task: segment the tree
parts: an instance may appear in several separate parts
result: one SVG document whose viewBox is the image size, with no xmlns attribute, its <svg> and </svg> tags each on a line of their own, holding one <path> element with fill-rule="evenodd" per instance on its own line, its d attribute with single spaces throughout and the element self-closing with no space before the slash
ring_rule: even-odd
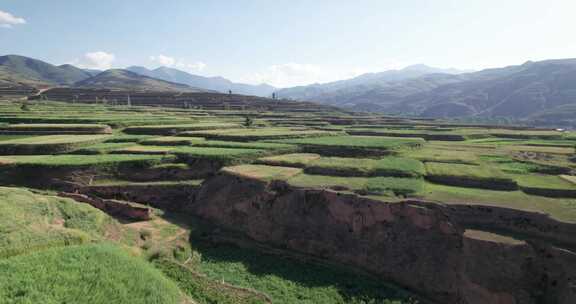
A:
<svg viewBox="0 0 576 304">
<path fill-rule="evenodd" d="M 31 111 L 31 110 L 27 102 L 26 102 L 22 103 L 22 104 L 20 108 L 21 111 Z"/>
<path fill-rule="evenodd" d="M 254 121 L 248 114 L 246 117 L 245 115 L 245 120 L 243 124 L 245 127 L 249 127 L 248 128 L 253 126 L 254 122 Z"/>
</svg>

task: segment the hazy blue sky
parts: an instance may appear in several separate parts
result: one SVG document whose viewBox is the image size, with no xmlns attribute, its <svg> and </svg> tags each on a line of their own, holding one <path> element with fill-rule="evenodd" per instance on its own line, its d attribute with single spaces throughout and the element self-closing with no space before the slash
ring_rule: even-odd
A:
<svg viewBox="0 0 576 304">
<path fill-rule="evenodd" d="M 19 54 L 38 58 L 55 64 L 72 63 L 85 67 L 102 68 L 141 65 L 149 67 L 168 65 L 203 75 L 220 75 L 234 80 L 254 83 L 266 82 L 279 86 L 286 86 L 346 78 L 370 71 L 379 71 L 419 63 L 433 66 L 477 69 L 522 63 L 528 60 L 576 57 L 576 0 L 341 0 L 289 0 L 240 0 L 218 1 L 168 0 L 107 0 L 89 1 L 67 0 L 0 0 L 0 54 Z"/>
</svg>

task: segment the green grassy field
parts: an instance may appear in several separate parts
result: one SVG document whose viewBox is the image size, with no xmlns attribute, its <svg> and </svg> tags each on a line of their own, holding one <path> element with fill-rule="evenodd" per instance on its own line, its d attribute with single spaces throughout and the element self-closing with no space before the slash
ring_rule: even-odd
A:
<svg viewBox="0 0 576 304">
<path fill-rule="evenodd" d="M 558 176 L 548 175 L 517 175 L 515 178 L 517 179 L 520 186 L 525 187 L 545 188 L 550 189 L 555 189 L 576 190 L 576 185 Z"/>
<path fill-rule="evenodd" d="M 422 179 L 412 178 L 384 177 L 348 177 L 321 175 L 300 174 L 288 179 L 288 184 L 298 187 L 310 188 L 329 189 L 337 191 L 352 192 L 363 195 L 379 196 L 388 201 L 396 201 L 398 197 L 413 196 L 419 196 L 424 186 Z"/>
<path fill-rule="evenodd" d="M 509 208 L 513 209 L 543 213 L 548 214 L 554 219 L 565 222 L 576 223 L 576 206 L 574 199 L 558 198 L 552 198 L 527 194 L 521 191 L 502 191 L 451 186 L 428 183 L 425 186 L 424 198 L 450 204 L 465 204 L 480 205 Z"/>
<path fill-rule="evenodd" d="M 426 165 L 426 178 L 431 181 L 442 184 L 478 188 L 482 188 L 498 190 L 514 190 L 518 188 L 515 180 L 506 175 L 496 168 L 484 165 L 478 166 L 461 164 L 441 163 L 428 162 Z"/>
<path fill-rule="evenodd" d="M 208 141 L 200 142 L 193 146 L 200 147 L 230 148 L 258 149 L 268 150 L 279 151 L 283 153 L 288 153 L 297 151 L 297 146 L 288 144 L 275 143 L 261 142 L 242 142 L 226 141 L 210 140 L 206 140 Z"/>
<path fill-rule="evenodd" d="M 47 135 L 43 136 L 33 136 L 0 141 L 0 154 L 4 155 L 17 154 L 52 154 L 68 152 L 78 148 L 101 142 L 110 137 L 109 135 Z"/>
<path fill-rule="evenodd" d="M 69 153 L 74 154 L 88 154 L 86 155 L 95 154 L 106 154 L 112 151 L 120 149 L 129 147 L 134 145 L 134 143 L 128 142 L 121 142 L 117 143 L 113 142 L 103 142 L 74 150 Z"/>
<path fill-rule="evenodd" d="M 0 259 L 41 249 L 72 244 L 80 244 L 100 239 L 107 232 L 120 231 L 121 227 L 102 212 L 87 205 L 75 203 L 71 200 L 50 196 L 39 195 L 24 189 L 0 187 L 0 237 Z"/>
<path fill-rule="evenodd" d="M 199 123 L 188 124 L 166 125 L 158 125 L 138 126 L 125 128 L 124 132 L 128 134 L 146 134 L 151 135 L 162 134 L 166 135 L 179 133 L 187 131 L 207 130 L 222 129 L 237 128 L 241 126 L 239 124 L 222 122 L 197 122 Z"/>
<path fill-rule="evenodd" d="M 407 292 L 392 286 L 382 284 L 361 276 L 322 266 L 301 264 L 294 261 L 260 253 L 253 250 L 241 249 L 226 245 L 216 246 L 205 246 L 200 243 L 193 243 L 203 257 L 201 262 L 193 266 L 214 280 L 221 280 L 239 286 L 256 289 L 265 293 L 273 299 L 273 303 L 289 304 L 294 303 L 323 303 L 362 304 L 369 303 L 392 304 L 414 303 Z"/>
<path fill-rule="evenodd" d="M 166 276 L 174 281 L 180 288 L 184 292 L 192 298 L 196 303 L 207 304 L 215 303 L 224 304 L 253 304 L 268 303 L 265 298 L 254 292 L 238 290 L 236 289 L 232 290 L 221 283 L 219 284 L 209 278 L 191 271 L 188 267 L 167 259 L 161 259 L 154 262 L 154 266 L 162 271 Z"/>
<path fill-rule="evenodd" d="M 180 147 L 171 151 L 171 152 L 183 160 L 204 159 L 219 161 L 223 161 L 227 163 L 234 163 L 252 160 L 270 154 L 269 151 L 258 149 L 236 148 L 199 147 Z"/>
<path fill-rule="evenodd" d="M 294 167 L 301 167 L 301 168 L 305 167 L 310 163 L 316 160 L 320 159 L 321 155 L 310 153 L 294 153 L 292 154 L 286 154 L 274 156 L 264 157 L 257 160 L 257 162 L 268 165 L 272 165 Z"/>
<path fill-rule="evenodd" d="M 169 160 L 174 157 L 167 156 L 147 155 L 122 155 L 111 154 L 107 155 L 45 155 L 23 156 L 0 156 L 0 164 L 4 166 L 31 166 L 43 168 L 64 167 L 89 167 L 93 166 L 97 167 L 102 166 L 129 165 L 144 168 Z"/>
<path fill-rule="evenodd" d="M 182 303 L 182 297 L 176 284 L 168 279 L 158 270 L 144 261 L 130 256 L 122 250 L 112 245 L 99 244 L 54 248 L 1 260 L 0 261 L 0 298 L 5 303 L 136 303 L 173 304 Z"/>
<path fill-rule="evenodd" d="M 1 187 L 0 192 L 3 202 L 0 206 L 0 238 L 3 242 L 1 248 L 12 248 L 0 255 L 0 299 L 9 303 L 236 303 L 269 303 L 261 299 L 271 298 L 274 303 L 387 303 L 392 304 L 415 303 L 408 292 L 346 271 L 284 259 L 230 246 L 207 246 L 197 243 L 189 244 L 185 228 L 177 221 L 173 222 L 158 218 L 146 223 L 139 233 L 134 234 L 132 224 L 122 225 L 91 206 L 66 199 L 34 193 L 23 189 Z M 155 249 L 174 250 L 174 260 L 155 259 Z M 142 246 L 144 252 L 140 258 L 137 249 L 129 246 Z M 152 264 L 143 260 L 145 256 L 153 257 Z"/>
<path fill-rule="evenodd" d="M 309 163 L 306 168 L 306 173 L 316 173 L 328 175 L 351 176 L 385 176 L 408 177 L 419 177 L 425 174 L 424 166 L 417 160 L 407 158 L 393 157 L 388 157 L 380 159 L 343 158 L 340 157 L 324 157 Z"/>
<path fill-rule="evenodd" d="M 56 197 L 52 191 L 62 190 L 67 182 L 76 182 L 73 175 L 95 170 L 98 175 L 90 186 L 116 187 L 122 198 L 155 190 L 160 196 L 148 195 L 150 201 L 156 203 L 183 189 L 196 190 L 216 175 L 231 174 L 240 183 L 246 178 L 260 180 L 280 195 L 292 187 L 332 191 L 376 199 L 383 204 L 402 204 L 407 197 L 447 203 L 502 207 L 546 214 L 558 221 L 576 223 L 576 135 L 572 132 L 519 129 L 491 126 L 471 126 L 445 121 L 410 119 L 373 114 L 326 112 L 286 112 L 113 106 L 101 104 L 84 105 L 43 101 L 31 103 L 30 111 L 22 111 L 18 102 L 0 102 L 0 129 L 28 132 L 94 132 L 104 129 L 111 134 L 0 135 L 0 301 L 8 299 L 7 303 L 267 303 L 269 298 L 275 303 L 414 303 L 405 291 L 336 267 L 313 265 L 226 245 L 200 242 L 189 235 L 203 228 L 188 216 L 155 209 L 152 220 L 140 222 L 117 221 L 91 206 Z M 194 194 L 192 190 L 177 198 L 184 204 L 193 200 Z M 498 238 L 482 232 L 469 232 L 475 238 Z M 244 126 L 247 114 L 255 119 L 251 127 Z M 8 185 L 36 187 L 42 190 L 2 187 Z"/>
<path fill-rule="evenodd" d="M 0 132 L 5 131 L 36 131 L 40 132 L 47 131 L 65 131 L 73 132 L 75 131 L 90 132 L 95 134 L 100 133 L 110 133 L 111 129 L 107 125 L 99 124 L 11 124 L 11 125 L 0 127 Z"/>
<path fill-rule="evenodd" d="M 423 144 L 425 140 L 414 138 L 401 138 L 383 137 L 361 136 L 335 136 L 331 137 L 310 138 L 298 139 L 289 139 L 276 141 L 286 143 L 302 145 L 319 146 L 329 148 L 349 148 L 390 150 L 399 148 L 405 146 L 417 147 Z"/>
<path fill-rule="evenodd" d="M 537 173 L 541 172 L 544 173 L 554 169 L 547 166 L 530 162 L 517 160 L 510 156 L 502 155 L 482 155 L 480 159 L 499 168 L 504 172 L 514 174 L 524 174 Z"/>
<path fill-rule="evenodd" d="M 182 137 L 168 136 L 163 137 L 156 137 L 140 141 L 140 144 L 145 145 L 151 145 L 160 146 L 165 145 L 169 146 L 186 145 L 191 145 L 199 143 L 204 141 L 204 138 L 198 137 Z"/>
<path fill-rule="evenodd" d="M 219 140 L 240 141 L 272 140 L 276 139 L 293 138 L 312 138 L 326 136 L 333 136 L 343 134 L 340 132 L 333 132 L 309 129 L 285 128 L 252 128 L 250 129 L 232 129 L 222 130 L 200 131 L 183 132 L 182 135 L 189 136 L 196 136 Z"/>
<path fill-rule="evenodd" d="M 441 162 L 448 163 L 473 164 L 479 164 L 478 155 L 472 151 L 452 149 L 441 147 L 436 146 L 433 144 L 426 144 L 423 149 L 413 150 L 409 150 L 403 151 L 402 155 L 408 157 L 417 159 L 424 162 Z"/>
<path fill-rule="evenodd" d="M 235 175 L 262 180 L 270 181 L 271 180 L 285 180 L 301 173 L 303 170 L 296 168 L 273 166 L 259 165 L 238 165 L 240 166 L 227 167 L 222 170 L 225 172 Z"/>
</svg>

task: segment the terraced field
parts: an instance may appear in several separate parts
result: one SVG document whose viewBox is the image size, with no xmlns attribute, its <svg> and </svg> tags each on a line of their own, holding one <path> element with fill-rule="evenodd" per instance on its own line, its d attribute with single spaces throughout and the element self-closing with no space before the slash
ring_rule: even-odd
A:
<svg viewBox="0 0 576 304">
<path fill-rule="evenodd" d="M 368 276 L 316 263 L 312 267 L 298 259 L 277 259 L 290 246 L 296 246 L 299 254 L 314 249 L 323 254 L 334 248 L 323 247 L 322 242 L 300 246 L 299 240 L 262 251 L 267 238 L 259 234 L 252 238 L 259 242 L 251 249 L 241 249 L 227 245 L 216 245 L 219 236 L 206 238 L 208 225 L 197 217 L 221 213 L 207 207 L 204 214 L 197 211 L 198 197 L 228 199 L 230 204 L 238 203 L 230 221 L 239 224 L 246 216 L 232 217 L 248 210 L 269 210 L 295 196 L 306 201 L 326 194 L 328 199 L 317 201 L 298 211 L 302 218 L 328 209 L 336 218 L 349 211 L 343 207 L 326 207 L 334 200 L 354 197 L 354 209 L 369 200 L 393 208 L 420 208 L 408 217 L 432 206 L 452 206 L 446 212 L 459 225 L 471 230 L 468 217 L 460 223 L 456 218 L 472 208 L 493 208 L 485 214 L 525 212 L 542 216 L 559 226 L 576 223 L 576 189 L 575 134 L 568 132 L 487 126 L 470 126 L 438 121 L 418 121 L 374 115 L 354 115 L 346 113 L 314 113 L 151 108 L 87 104 L 83 105 L 43 101 L 31 104 L 30 111 L 21 111 L 18 103 L 4 102 L 0 107 L 0 177 L 0 275 L 0 298 L 15 301 L 22 294 L 22 303 L 86 301 L 101 303 L 103 298 L 129 303 L 417 303 L 417 296 L 386 282 L 370 280 Z M 555 238 L 543 229 L 534 235 L 515 226 L 485 227 L 476 222 L 469 235 L 509 240 L 499 230 L 546 240 Z M 118 201 L 136 202 L 151 214 L 149 221 L 119 218 L 108 205 Z M 91 269 L 94 273 L 70 293 L 54 285 L 42 272 L 50 272 L 62 282 L 81 281 L 82 269 Z M 131 290 L 150 290 L 147 299 L 133 298 L 112 286 L 129 278 Z M 223 240 L 237 237 L 246 229 L 252 234 L 259 229 L 238 224 L 216 230 L 232 230 Z M 82 292 L 90 283 L 110 287 L 110 292 L 88 296 Z M 56 197 L 54 190 L 86 196 L 78 200 L 93 206 Z M 357 226 L 372 219 L 362 219 L 354 222 L 348 233 L 355 236 Z M 246 117 L 254 118 L 257 124 L 245 124 Z M 421 219 L 419 226 L 432 225 L 430 221 Z M 278 210 L 273 216 L 283 217 L 285 210 Z M 246 195 L 255 194 L 255 198 L 244 201 Z M 90 203 L 95 197 L 105 203 Z M 65 268 L 61 261 L 73 261 Z M 102 266 L 111 271 L 97 272 Z"/>
</svg>

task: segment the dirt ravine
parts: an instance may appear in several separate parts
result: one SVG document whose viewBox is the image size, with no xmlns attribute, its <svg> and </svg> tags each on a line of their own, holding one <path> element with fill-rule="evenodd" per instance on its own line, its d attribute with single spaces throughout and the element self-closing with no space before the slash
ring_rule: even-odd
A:
<svg viewBox="0 0 576 304">
<path fill-rule="evenodd" d="M 263 244 L 360 269 L 413 290 L 439 303 L 478 304 L 494 303 L 499 304 L 563 304 L 576 303 L 576 254 L 570 250 L 556 247 L 543 241 L 519 240 L 482 231 L 472 231 L 456 220 L 453 210 L 441 204 L 427 204 L 414 201 L 387 204 L 377 200 L 330 191 L 290 187 L 282 182 L 265 182 L 223 173 L 205 181 L 197 191 L 183 207 L 185 212 L 205 219 L 225 229 L 234 231 Z"/>
</svg>

